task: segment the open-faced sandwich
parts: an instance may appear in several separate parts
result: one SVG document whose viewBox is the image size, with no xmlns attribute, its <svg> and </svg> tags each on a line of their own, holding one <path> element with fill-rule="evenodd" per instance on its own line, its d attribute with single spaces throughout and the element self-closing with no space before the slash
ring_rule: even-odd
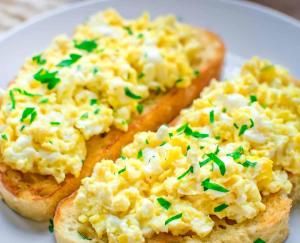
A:
<svg viewBox="0 0 300 243">
<path fill-rule="evenodd" d="M 203 29 L 193 27 L 177 22 L 175 17 L 170 16 L 157 18 L 151 22 L 147 13 L 136 20 L 126 20 L 113 10 L 109 10 L 91 17 L 83 24 L 78 26 L 72 37 L 58 36 L 45 51 L 27 60 L 17 76 L 3 96 L 0 113 L 1 156 L 0 173 L 0 192 L 5 202 L 13 209 L 22 215 L 37 220 L 44 220 L 52 217 L 56 206 L 59 201 L 79 187 L 81 178 L 90 175 L 96 162 L 103 159 L 116 159 L 122 147 L 130 142 L 137 131 L 156 130 L 161 124 L 168 123 L 178 115 L 181 109 L 191 104 L 192 100 L 199 95 L 200 90 L 213 78 L 218 77 L 222 66 L 224 55 L 224 47 L 222 41 L 214 34 Z"/>
<path fill-rule="evenodd" d="M 242 67 L 240 75 L 230 81 L 214 82 L 202 92 L 201 97 L 195 101 L 191 107 L 182 111 L 179 117 L 168 126 L 163 124 L 156 132 L 141 132 L 136 134 L 132 143 L 123 148 L 120 158 L 113 160 L 103 160 L 96 164 L 91 176 L 83 179 L 79 190 L 59 204 L 54 220 L 56 238 L 59 243 L 92 242 L 216 242 L 272 243 L 285 241 L 288 233 L 288 219 L 292 201 L 289 197 L 293 186 L 288 178 L 300 178 L 300 89 L 295 85 L 295 81 L 286 70 L 271 63 L 254 58 Z"/>
</svg>

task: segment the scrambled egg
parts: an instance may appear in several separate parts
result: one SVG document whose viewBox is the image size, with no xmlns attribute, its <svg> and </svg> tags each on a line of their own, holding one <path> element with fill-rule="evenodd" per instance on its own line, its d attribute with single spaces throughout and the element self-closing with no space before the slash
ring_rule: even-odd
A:
<svg viewBox="0 0 300 243">
<path fill-rule="evenodd" d="M 174 86 L 183 87 L 188 86 L 194 75 L 193 64 L 199 63 L 198 54 L 203 48 L 195 30 L 188 26 L 177 22 L 173 16 L 158 18 L 151 22 L 147 13 L 135 20 L 125 20 L 113 10 L 109 10 L 93 16 L 77 28 L 72 38 L 63 35 L 56 38 L 44 52 L 27 60 L 14 82 L 4 94 L 0 113 L 1 153 L 4 162 L 12 168 L 25 172 L 30 172 L 54 176 L 57 182 L 62 182 L 67 174 L 79 175 L 86 152 L 85 142 L 92 136 L 108 132 L 112 126 L 127 131 L 128 124 L 134 115 L 143 112 L 143 101 L 151 95 L 166 91 Z"/>
<path fill-rule="evenodd" d="M 268 62 L 254 59 L 244 65 L 239 77 L 232 81 L 214 82 L 202 92 L 201 99 L 196 100 L 192 107 L 183 111 L 176 126 L 169 127 L 165 125 L 161 126 L 157 132 L 144 132 L 136 134 L 134 141 L 123 149 L 121 157 L 114 162 L 110 160 L 104 160 L 97 164 L 91 177 L 83 179 L 82 185 L 75 198 L 75 205 L 78 211 L 78 221 L 81 225 L 80 233 L 92 238 L 103 238 L 111 242 L 144 242 L 146 238 L 165 232 L 175 235 L 184 235 L 191 233 L 201 238 L 205 237 L 214 229 L 214 217 L 231 219 L 238 223 L 253 218 L 266 209 L 261 197 L 278 192 L 286 194 L 290 192 L 292 187 L 285 170 L 299 174 L 299 155 L 300 89 L 295 86 L 287 71 Z"/>
</svg>

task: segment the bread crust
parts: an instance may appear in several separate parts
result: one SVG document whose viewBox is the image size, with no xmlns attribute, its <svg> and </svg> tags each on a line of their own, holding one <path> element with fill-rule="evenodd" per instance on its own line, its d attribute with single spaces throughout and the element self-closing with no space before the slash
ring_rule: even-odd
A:
<svg viewBox="0 0 300 243">
<path fill-rule="evenodd" d="M 22 173 L 12 169 L 3 163 L 0 163 L 0 192 L 7 205 L 18 213 L 28 218 L 39 221 L 46 220 L 53 217 L 55 209 L 59 201 L 74 192 L 80 185 L 81 179 L 91 174 L 95 164 L 102 159 L 116 159 L 119 155 L 121 148 L 132 141 L 134 134 L 140 131 L 155 130 L 162 124 L 168 123 L 178 115 L 180 110 L 190 105 L 195 98 L 197 98 L 202 88 L 208 84 L 211 79 L 219 77 L 223 63 L 225 52 L 224 44 L 218 36 L 206 30 L 199 29 L 199 37 L 205 44 L 206 48 L 202 55 L 202 61 L 199 66 L 200 72 L 200 76 L 192 81 L 191 85 L 186 88 L 174 88 L 165 94 L 154 99 L 142 115 L 136 116 L 130 124 L 127 132 L 123 132 L 116 129 L 112 129 L 107 134 L 92 137 L 87 143 L 87 156 L 79 177 L 67 176 L 64 182 L 59 184 L 50 176 L 45 176 L 29 173 Z"/>
<path fill-rule="evenodd" d="M 292 201 L 286 196 L 279 193 L 264 198 L 264 202 L 266 206 L 266 210 L 254 218 L 239 224 L 235 224 L 229 223 L 225 220 L 215 219 L 216 224 L 212 232 L 206 237 L 201 239 L 196 236 L 173 236 L 170 234 L 159 234 L 150 239 L 146 239 L 146 242 L 151 243 L 178 243 L 182 242 L 195 243 L 230 243 L 234 242 L 253 243 L 258 237 L 269 243 L 279 243 L 284 242 L 288 235 L 288 222 Z M 54 219 L 55 235 L 57 243 L 83 243 L 87 241 L 81 238 L 77 230 L 79 225 L 75 208 L 73 202 L 76 194 L 75 193 L 63 200 L 58 205 Z M 105 241 L 97 239 L 93 239 L 89 242 L 105 242 Z"/>
</svg>

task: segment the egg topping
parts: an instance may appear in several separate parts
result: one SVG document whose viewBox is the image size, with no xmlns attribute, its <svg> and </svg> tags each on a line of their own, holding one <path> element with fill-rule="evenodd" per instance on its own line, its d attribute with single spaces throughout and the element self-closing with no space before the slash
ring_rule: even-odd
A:
<svg viewBox="0 0 300 243">
<path fill-rule="evenodd" d="M 106 133 L 113 126 L 126 132 L 133 115 L 142 113 L 144 109 L 143 102 L 148 98 L 167 91 L 174 86 L 181 87 L 186 87 L 197 74 L 194 70 L 195 63 L 199 63 L 199 53 L 203 47 L 199 38 L 199 33 L 192 28 L 176 21 L 174 16 L 160 17 L 150 22 L 148 13 L 135 20 L 124 20 L 118 13 L 113 10 L 109 10 L 91 17 L 83 24 L 77 27 L 72 37 L 68 37 L 64 35 L 58 36 L 45 51 L 27 60 L 19 74 L 3 95 L 0 113 L 0 131 L 2 139 L 0 145 L 2 161 L 12 168 L 25 173 L 30 172 L 46 175 L 52 175 L 58 182 L 62 182 L 67 174 L 78 176 L 80 172 L 86 153 L 85 141 L 95 135 Z"/>
<path fill-rule="evenodd" d="M 84 235 L 88 238 L 99 238 L 113 242 L 143 242 L 157 234 L 168 233 L 176 236 L 190 234 L 203 238 L 212 232 L 215 223 L 214 218 L 235 220 L 236 224 L 253 218 L 266 209 L 262 198 L 274 193 L 288 194 L 292 187 L 286 172 L 299 173 L 297 165 L 299 152 L 299 105 L 300 89 L 295 86 L 287 71 L 268 62 L 254 58 L 243 66 L 241 74 L 232 81 L 214 82 L 202 92 L 201 98 L 195 101 L 191 108 L 184 110 L 174 126 L 161 126 L 157 132 L 142 132 L 135 135 L 134 141 L 123 149 L 121 157 L 115 161 L 103 160 L 97 164 L 91 177 L 84 178 L 75 199 L 75 204 L 80 225 L 79 234 Z"/>
</svg>

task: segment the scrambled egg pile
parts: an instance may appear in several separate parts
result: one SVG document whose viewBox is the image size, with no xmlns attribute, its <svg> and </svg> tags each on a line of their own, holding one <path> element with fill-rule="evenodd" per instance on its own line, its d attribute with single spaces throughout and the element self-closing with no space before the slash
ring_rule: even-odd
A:
<svg viewBox="0 0 300 243">
<path fill-rule="evenodd" d="M 0 114 L 1 154 L 5 163 L 15 169 L 25 172 L 30 172 L 54 176 L 57 182 L 62 182 L 67 174 L 79 175 L 86 152 L 85 141 L 92 136 L 108 132 L 112 126 L 125 131 L 134 114 L 139 114 L 143 112 L 142 102 L 150 96 L 166 91 L 174 86 L 183 87 L 188 86 L 196 74 L 193 69 L 193 65 L 200 62 L 198 55 L 202 48 L 197 31 L 186 25 L 177 22 L 173 16 L 158 18 L 151 22 L 147 13 L 135 20 L 125 20 L 113 10 L 109 10 L 93 16 L 77 28 L 72 38 L 65 36 L 58 36 L 44 52 L 27 60 L 16 79 L 4 95 Z"/>
<path fill-rule="evenodd" d="M 214 82 L 202 92 L 201 99 L 196 100 L 191 108 L 184 110 L 175 126 L 161 126 L 157 132 L 143 132 L 136 135 L 134 141 L 123 149 L 121 157 L 115 161 L 104 160 L 97 164 L 91 177 L 85 178 L 75 200 L 75 204 L 78 211 L 78 220 L 81 224 L 80 233 L 92 238 L 103 238 L 111 242 L 144 242 L 146 238 L 164 232 L 179 235 L 190 233 L 202 238 L 209 234 L 213 229 L 214 225 L 213 215 L 221 219 L 226 217 L 239 223 L 252 218 L 266 209 L 261 197 L 278 192 L 289 194 L 292 187 L 285 170 L 298 174 L 300 173 L 300 132 L 300 89 L 295 86 L 291 77 L 284 69 L 254 58 L 243 66 L 240 76 L 232 81 Z"/>
</svg>

